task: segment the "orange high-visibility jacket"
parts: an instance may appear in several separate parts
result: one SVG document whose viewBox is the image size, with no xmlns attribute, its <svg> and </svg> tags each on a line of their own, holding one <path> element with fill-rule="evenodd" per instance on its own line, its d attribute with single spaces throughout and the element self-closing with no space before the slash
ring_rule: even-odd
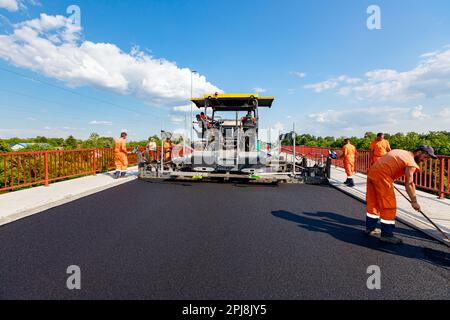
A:
<svg viewBox="0 0 450 320">
<path fill-rule="evenodd" d="M 372 151 L 373 155 L 372 164 L 374 163 L 386 154 L 391 151 L 391 149 L 390 144 L 388 140 L 382 139 L 384 140 L 378 141 L 376 140 L 371 143 L 369 150 Z"/>
<path fill-rule="evenodd" d="M 393 182 L 403 176 L 407 167 L 412 167 L 416 168 L 416 171 L 420 171 L 420 167 L 418 165 L 415 161 L 413 153 L 405 150 L 393 150 L 380 159 L 373 165 L 369 171 L 368 178 L 380 178 L 387 179 Z"/>
<path fill-rule="evenodd" d="M 170 161 L 172 156 L 172 154 L 171 156 L 173 146 L 172 142 L 169 142 L 165 141 L 163 146 L 164 154 L 164 160 L 166 161 Z"/>
<path fill-rule="evenodd" d="M 342 149 L 342 150 L 344 158 L 344 165 L 346 172 L 347 176 L 349 176 L 349 177 L 353 175 L 355 170 L 355 163 L 357 151 L 355 145 L 354 147 L 351 143 L 347 143 Z"/>
<path fill-rule="evenodd" d="M 397 206 L 394 188 L 394 181 L 406 174 L 405 173 L 407 167 L 414 167 L 418 172 L 420 169 L 418 165 L 415 161 L 413 153 L 405 150 L 393 150 L 378 160 L 369 170 L 368 174 L 366 198 L 367 206 L 367 214 L 375 216 L 380 216 L 384 223 L 394 223 L 395 219 Z"/>
<path fill-rule="evenodd" d="M 128 167 L 127 149 L 126 145 L 126 141 L 124 138 L 120 138 L 116 140 L 115 141 L 114 154 L 115 158 L 115 162 L 116 170 L 122 171 L 126 171 Z"/>
</svg>

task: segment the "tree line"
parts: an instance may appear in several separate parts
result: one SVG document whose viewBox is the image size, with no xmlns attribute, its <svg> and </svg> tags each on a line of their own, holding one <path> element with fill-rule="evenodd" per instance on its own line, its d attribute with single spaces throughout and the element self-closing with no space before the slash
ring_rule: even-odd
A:
<svg viewBox="0 0 450 320">
<path fill-rule="evenodd" d="M 114 148 L 114 137 L 103 137 L 96 133 L 92 133 L 86 140 L 78 139 L 71 135 L 65 139 L 63 138 L 49 138 L 41 136 L 38 136 L 34 138 L 20 138 L 0 139 L 0 152 L 11 152 L 11 146 L 20 143 L 27 143 L 32 144 L 19 151 L 23 152 L 42 151 L 59 149 L 61 148 L 65 150 L 84 149 L 89 149 Z M 130 147 L 144 146 L 148 143 L 148 139 L 143 141 L 130 141 L 126 144 Z M 160 138 L 156 136 L 153 136 L 156 140 L 159 145 L 160 143 Z"/>
<path fill-rule="evenodd" d="M 435 150 L 436 154 L 443 155 L 450 155 L 450 132 L 444 131 L 433 131 L 424 134 L 414 133 L 416 132 L 402 133 L 397 133 L 393 134 L 385 133 L 385 139 L 389 140 L 392 149 L 401 149 L 413 151 L 418 146 L 424 144 L 432 146 Z M 342 148 L 345 137 L 339 137 L 337 138 L 332 136 L 320 137 L 308 134 L 300 134 L 296 136 L 296 144 L 313 147 Z M 362 137 L 348 137 L 353 145 L 362 150 L 368 150 L 370 146 L 371 142 L 375 140 L 377 133 L 372 132 L 368 132 Z M 283 145 L 292 145 L 293 141 L 292 136 L 285 138 L 282 142 Z"/>
<path fill-rule="evenodd" d="M 96 133 L 92 133 L 88 139 L 83 140 L 70 136 L 66 139 L 62 138 L 49 138 L 41 136 L 28 139 L 17 138 L 5 139 L 0 139 L 0 152 L 11 152 L 10 146 L 17 143 L 34 143 L 20 152 L 51 150 L 59 148 L 64 148 L 65 150 L 99 148 L 112 148 L 114 145 L 114 137 L 102 137 Z M 418 146 L 422 144 L 427 144 L 432 146 L 439 155 L 450 155 L 450 132 L 444 131 L 434 131 L 422 134 L 413 132 L 390 134 L 385 132 L 385 138 L 389 140 L 392 148 L 397 149 L 413 150 Z M 298 134 L 296 137 L 296 144 L 298 145 L 334 148 L 342 148 L 345 137 L 338 137 L 328 136 L 324 137 L 307 134 Z M 351 143 L 359 149 L 368 150 L 370 144 L 376 137 L 376 133 L 372 132 L 368 132 L 362 137 L 349 137 Z M 148 140 L 140 141 L 128 141 L 128 147 L 142 146 L 147 146 Z M 292 134 L 284 135 L 283 145 L 293 145 Z M 157 135 L 153 136 L 159 145 L 161 141 Z"/>
</svg>

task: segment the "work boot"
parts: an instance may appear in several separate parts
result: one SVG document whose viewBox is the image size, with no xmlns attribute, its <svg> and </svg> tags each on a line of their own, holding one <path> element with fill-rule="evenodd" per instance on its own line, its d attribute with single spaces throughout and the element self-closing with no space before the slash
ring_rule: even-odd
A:
<svg viewBox="0 0 450 320">
<path fill-rule="evenodd" d="M 391 244 L 399 245 L 403 243 L 403 241 L 399 238 L 396 237 L 392 235 L 393 236 L 383 236 L 383 234 L 380 238 L 380 241 Z"/>
<path fill-rule="evenodd" d="M 348 185 L 350 179 L 348 177 L 347 180 L 343 183 L 346 185 Z"/>
<path fill-rule="evenodd" d="M 347 184 L 348 187 L 354 187 L 355 185 L 354 180 L 353 179 L 349 179 L 349 182 Z"/>
<path fill-rule="evenodd" d="M 114 179 L 119 179 L 120 175 L 120 171 L 116 171 L 114 174 Z"/>
<path fill-rule="evenodd" d="M 126 176 L 126 172 L 122 172 L 120 177 L 123 178 Z"/>
<path fill-rule="evenodd" d="M 381 233 L 381 229 L 377 228 L 371 230 L 367 230 L 365 231 L 366 235 L 374 237 L 380 237 Z"/>
</svg>

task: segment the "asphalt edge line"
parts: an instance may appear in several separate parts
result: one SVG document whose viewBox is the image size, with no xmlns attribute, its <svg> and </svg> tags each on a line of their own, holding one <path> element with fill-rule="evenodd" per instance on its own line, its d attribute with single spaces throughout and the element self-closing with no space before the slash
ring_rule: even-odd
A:
<svg viewBox="0 0 450 320">
<path fill-rule="evenodd" d="M 449 247 L 450 247 L 450 243 L 443 238 L 437 230 L 430 229 L 431 225 L 425 223 L 413 217 L 410 217 L 404 210 L 399 208 L 397 214 L 396 219 L 401 222 L 416 230 L 421 232 L 432 238 Z M 342 188 L 337 181 L 333 179 L 329 179 L 331 186 L 337 190 L 365 204 L 366 204 L 366 200 L 359 196 Z M 424 228 L 416 225 L 419 223 L 423 226 L 425 226 L 428 228 Z M 414 219 L 414 222 L 410 221 Z M 398 213 L 401 213 L 400 216 Z"/>
<path fill-rule="evenodd" d="M 13 214 L 6 217 L 0 218 L 0 227 L 19 220 L 35 215 L 39 213 L 77 200 L 108 189 L 139 179 L 137 176 L 132 176 L 119 181 L 113 179 L 114 183 L 94 188 L 81 193 L 67 196 L 61 199 L 50 202 L 44 205 L 39 206 L 34 208 L 28 208 L 21 211 Z"/>
</svg>

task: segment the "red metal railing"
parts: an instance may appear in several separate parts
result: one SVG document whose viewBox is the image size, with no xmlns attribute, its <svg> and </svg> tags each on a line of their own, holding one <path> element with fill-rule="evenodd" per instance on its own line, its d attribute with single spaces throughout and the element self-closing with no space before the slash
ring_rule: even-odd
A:
<svg viewBox="0 0 450 320">
<path fill-rule="evenodd" d="M 81 176 L 92 175 L 114 169 L 114 151 L 110 149 L 85 149 L 81 150 L 49 151 L 23 153 L 17 152 L 0 154 L 0 191 L 7 191 L 37 185 L 47 185 L 52 182 L 58 181 Z M 440 156 L 436 161 L 432 159 L 421 165 L 421 173 L 416 174 L 415 181 L 418 188 L 438 194 L 440 198 L 450 195 L 450 156 Z M 370 166 L 369 152 L 365 150 L 359 150 L 357 155 L 355 164 L 357 172 L 367 174 Z M 323 155 L 328 156 L 329 148 L 297 146 L 296 150 L 297 154 Z M 128 155 L 129 165 L 134 165 L 138 162 L 136 154 Z M 334 160 L 333 164 L 339 167 L 343 167 L 343 160 Z M 282 148 L 282 152 L 292 152 L 294 148 L 286 146 Z M 159 146 L 155 157 L 160 160 L 161 150 Z M 181 154 L 183 150 L 178 150 Z"/>
<path fill-rule="evenodd" d="M 415 175 L 415 183 L 417 188 L 423 190 L 438 194 L 440 199 L 450 195 L 450 156 L 438 156 L 438 160 L 431 159 L 421 165 L 421 172 Z M 355 163 L 356 171 L 365 174 L 367 174 L 370 167 L 370 161 L 369 152 L 366 150 L 358 150 Z M 330 148 L 298 146 L 296 149 L 296 153 L 305 155 L 312 154 L 317 154 L 328 155 Z M 333 160 L 333 165 L 343 168 L 343 160 Z M 293 147 L 285 146 L 282 151 L 293 153 Z M 400 183 L 404 182 L 404 177 L 398 181 Z"/>
<path fill-rule="evenodd" d="M 89 175 L 95 175 L 100 172 L 105 172 L 114 168 L 114 153 L 113 149 L 84 149 L 82 150 L 46 151 L 21 153 L 21 152 L 4 153 L 0 154 L 0 191 L 5 191 L 38 185 L 47 185 L 50 183 L 71 178 Z M 137 156 L 133 154 L 128 156 L 129 164 L 133 165 L 137 164 Z"/>
</svg>

